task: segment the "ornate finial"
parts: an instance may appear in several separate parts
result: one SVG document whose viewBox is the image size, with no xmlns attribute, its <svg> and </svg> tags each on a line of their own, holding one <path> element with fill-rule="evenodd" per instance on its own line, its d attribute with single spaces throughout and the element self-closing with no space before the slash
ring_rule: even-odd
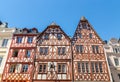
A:
<svg viewBox="0 0 120 82">
<path fill-rule="evenodd" d="M 53 22 L 49 25 L 58 25 L 54 22 Z"/>
<path fill-rule="evenodd" d="M 83 15 L 81 18 L 82 21 L 85 21 L 86 19 Z"/>
</svg>

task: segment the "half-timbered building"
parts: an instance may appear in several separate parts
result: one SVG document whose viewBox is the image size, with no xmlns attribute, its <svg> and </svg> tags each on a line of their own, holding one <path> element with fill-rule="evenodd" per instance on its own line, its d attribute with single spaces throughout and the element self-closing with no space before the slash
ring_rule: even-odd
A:
<svg viewBox="0 0 120 82">
<path fill-rule="evenodd" d="M 71 57 L 72 59 L 71 50 L 71 43 L 70 39 L 66 34 L 61 28 L 61 27 L 57 25 L 54 23 L 53 23 L 47 27 L 37 38 L 38 38 L 36 54 L 35 69 L 37 70 L 35 70 L 33 82 L 71 82 L 72 78 L 72 62 Z"/>
<path fill-rule="evenodd" d="M 73 67 L 74 73 L 73 78 L 74 76 L 74 82 L 110 82 L 109 74 L 108 71 L 108 67 L 106 62 L 106 58 L 104 53 L 103 42 L 93 28 L 85 17 L 82 17 L 78 25 L 72 40 L 73 57 Z"/>
<path fill-rule="evenodd" d="M 9 51 L 8 56 L 4 70 L 2 81 L 5 82 L 32 82 L 33 73 L 34 69 L 34 62 L 35 56 L 36 44 L 36 40 L 37 32 L 38 32 L 36 28 L 30 29 L 25 28 L 23 29 L 17 29 L 15 33 L 13 35 L 12 41 Z"/>
</svg>

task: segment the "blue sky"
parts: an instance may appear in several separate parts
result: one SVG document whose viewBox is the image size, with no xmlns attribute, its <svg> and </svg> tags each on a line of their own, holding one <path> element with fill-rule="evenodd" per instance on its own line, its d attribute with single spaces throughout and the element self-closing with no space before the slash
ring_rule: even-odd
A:
<svg viewBox="0 0 120 82">
<path fill-rule="evenodd" d="M 70 36 L 73 36 L 74 33 L 81 16 L 85 16 L 103 40 L 108 40 L 112 37 L 120 38 L 120 0 L 0 0 L 0 20 L 4 22 L 8 22 L 10 28 L 11 27 L 17 27 L 22 28 L 26 27 L 30 28 L 35 27 L 39 29 L 39 31 L 43 31 L 46 27 L 54 21 L 55 22 L 59 25 L 60 25 L 63 30 Z"/>
</svg>

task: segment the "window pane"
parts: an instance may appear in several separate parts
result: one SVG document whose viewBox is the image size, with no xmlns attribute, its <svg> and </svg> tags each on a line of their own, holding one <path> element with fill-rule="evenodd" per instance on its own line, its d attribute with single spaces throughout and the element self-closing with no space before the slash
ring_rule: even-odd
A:
<svg viewBox="0 0 120 82">
<path fill-rule="evenodd" d="M 92 50 L 94 54 L 95 53 L 95 49 L 93 44 L 92 46 Z"/>
<path fill-rule="evenodd" d="M 42 72 L 42 65 L 40 65 L 39 70 L 39 72 Z"/>
<path fill-rule="evenodd" d="M 11 73 L 15 72 L 16 65 L 11 65 L 9 71 Z"/>
<path fill-rule="evenodd" d="M 22 41 L 22 37 L 17 37 L 17 43 L 21 43 Z"/>
<path fill-rule="evenodd" d="M 78 64 L 78 72 L 81 72 L 81 66 L 79 61 Z"/>
<path fill-rule="evenodd" d="M 32 43 L 33 39 L 33 37 L 28 37 L 28 38 L 27 42 L 30 43 Z"/>
<path fill-rule="evenodd" d="M 15 50 L 13 53 L 13 57 L 17 57 L 18 55 L 18 50 Z"/>
<path fill-rule="evenodd" d="M 92 33 L 90 33 L 89 36 L 90 40 L 92 37 Z"/>
<path fill-rule="evenodd" d="M 61 73 L 61 65 L 58 65 L 58 73 Z"/>
<path fill-rule="evenodd" d="M 99 72 L 98 67 L 98 63 L 96 61 L 95 66 L 97 74 Z"/>
<path fill-rule="evenodd" d="M 96 46 L 96 53 L 99 53 L 99 48 L 100 47 Z"/>
<path fill-rule="evenodd" d="M 58 41 L 59 40 L 63 39 L 62 38 L 62 34 L 57 34 Z"/>
<path fill-rule="evenodd" d="M 62 73 L 66 73 L 66 67 L 64 63 L 62 66 Z"/>
<path fill-rule="evenodd" d="M 85 70 L 85 66 L 83 62 L 82 64 L 82 71 L 84 74 Z"/>
<path fill-rule="evenodd" d="M 23 65 L 22 72 L 27 72 L 28 68 L 28 64 L 24 64 L 26 65 Z"/>
<path fill-rule="evenodd" d="M 100 73 L 102 73 L 103 72 L 102 67 L 102 63 L 100 61 L 99 65 Z"/>
<path fill-rule="evenodd" d="M 90 64 L 86 63 L 86 72 L 89 73 L 89 65 Z"/>
<path fill-rule="evenodd" d="M 82 34 L 80 33 L 78 34 L 79 38 L 82 38 Z"/>
<path fill-rule="evenodd" d="M 45 34 L 44 37 L 45 40 L 48 40 L 49 38 L 49 34 Z"/>
<path fill-rule="evenodd" d="M 76 52 L 79 53 L 83 53 L 83 45 L 76 45 Z"/>
<path fill-rule="evenodd" d="M 91 66 L 93 74 L 95 71 L 94 67 L 94 63 L 92 61 Z"/>
<path fill-rule="evenodd" d="M 8 39 L 4 39 L 2 45 L 2 47 L 6 47 L 8 42 Z"/>
<path fill-rule="evenodd" d="M 3 57 L 0 57 L 0 67 L 2 62 Z"/>
<path fill-rule="evenodd" d="M 29 57 L 30 57 L 31 50 L 27 50 L 26 56 Z"/>
<path fill-rule="evenodd" d="M 117 67 L 119 65 L 119 61 L 118 58 L 114 58 L 115 64 Z"/>
</svg>

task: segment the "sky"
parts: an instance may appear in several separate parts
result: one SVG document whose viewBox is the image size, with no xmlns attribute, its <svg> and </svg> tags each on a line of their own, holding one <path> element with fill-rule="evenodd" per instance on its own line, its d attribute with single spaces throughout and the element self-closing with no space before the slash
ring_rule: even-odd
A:
<svg viewBox="0 0 120 82">
<path fill-rule="evenodd" d="M 120 38 L 120 0 L 0 0 L 0 20 L 3 22 L 7 22 L 9 27 L 14 27 L 23 28 L 25 27 L 30 28 L 34 27 L 38 28 L 39 32 L 41 32 L 49 25 L 53 22 L 54 22 L 62 28 L 67 35 L 72 37 L 77 27 L 79 21 L 82 16 L 85 16 L 86 18 L 90 23 L 102 39 L 103 40 L 108 40 L 113 37 L 118 38 Z"/>
</svg>

